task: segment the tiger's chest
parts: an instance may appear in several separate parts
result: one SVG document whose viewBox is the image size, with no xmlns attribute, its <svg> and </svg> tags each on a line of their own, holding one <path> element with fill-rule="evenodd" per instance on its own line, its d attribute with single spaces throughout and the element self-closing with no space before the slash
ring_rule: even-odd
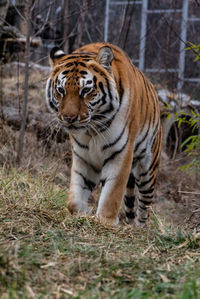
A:
<svg viewBox="0 0 200 299">
<path fill-rule="evenodd" d="M 90 165 L 95 169 L 100 171 L 102 167 L 104 158 L 101 149 L 103 145 L 101 140 L 98 139 L 100 138 L 95 137 L 91 137 L 86 134 L 81 134 L 73 137 L 72 148 L 75 155 L 76 156 L 78 156 L 81 160 Z"/>
<path fill-rule="evenodd" d="M 93 136 L 89 136 L 86 134 L 82 134 L 78 135 L 73 139 L 73 143 L 72 145 L 74 153 L 83 161 L 91 166 L 97 172 L 101 172 L 102 168 L 108 165 L 108 161 L 114 160 L 116 153 L 120 153 L 127 143 L 128 137 L 128 132 L 125 130 L 123 125 L 121 126 L 119 125 L 117 130 L 109 130 L 101 134 Z M 120 157 L 117 158 L 120 159 Z"/>
</svg>

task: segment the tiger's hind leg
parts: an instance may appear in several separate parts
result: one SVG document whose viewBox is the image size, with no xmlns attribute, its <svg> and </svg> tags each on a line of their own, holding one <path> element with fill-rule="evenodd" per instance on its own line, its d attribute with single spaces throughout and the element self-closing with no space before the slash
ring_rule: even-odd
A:
<svg viewBox="0 0 200 299">
<path fill-rule="evenodd" d="M 131 172 L 129 176 L 128 182 L 126 187 L 126 191 L 124 197 L 125 211 L 126 221 L 129 225 L 130 224 L 134 221 L 135 215 L 134 209 L 135 199 L 134 188 L 135 190 L 135 179 L 133 173 Z"/>
<path fill-rule="evenodd" d="M 136 180 L 136 184 L 138 188 L 139 192 L 138 204 L 137 208 L 136 217 L 136 225 L 139 226 L 144 226 L 146 223 L 147 219 L 149 215 L 149 208 L 150 208 L 153 201 L 154 194 L 155 180 L 154 176 L 150 173 L 149 172 L 147 173 L 142 173 L 139 180 Z"/>
<path fill-rule="evenodd" d="M 148 150 L 138 163 L 138 164 L 134 173 L 135 177 L 135 181 L 139 192 L 138 205 L 136 215 L 136 225 L 141 227 L 145 225 L 149 214 L 149 210 L 153 201 L 156 178 L 160 160 L 161 144 L 160 140 L 161 140 L 160 136 L 158 135 L 153 145 L 152 149 L 152 153 L 148 152 Z"/>
</svg>

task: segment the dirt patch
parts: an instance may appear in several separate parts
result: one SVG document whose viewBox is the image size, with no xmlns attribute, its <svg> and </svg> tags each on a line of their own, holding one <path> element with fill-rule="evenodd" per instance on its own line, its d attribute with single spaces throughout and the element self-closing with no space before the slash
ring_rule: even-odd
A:
<svg viewBox="0 0 200 299">
<path fill-rule="evenodd" d="M 164 160 L 161 163 L 157 181 L 156 202 L 155 206 L 157 211 L 165 214 L 166 220 L 184 228 L 194 229 L 196 231 L 200 231 L 200 184 L 196 177 L 196 174 L 190 175 L 185 171 L 184 172 L 181 168 L 185 163 L 189 163 L 188 159 L 186 155 L 182 153 L 173 160 L 170 159 Z"/>
</svg>

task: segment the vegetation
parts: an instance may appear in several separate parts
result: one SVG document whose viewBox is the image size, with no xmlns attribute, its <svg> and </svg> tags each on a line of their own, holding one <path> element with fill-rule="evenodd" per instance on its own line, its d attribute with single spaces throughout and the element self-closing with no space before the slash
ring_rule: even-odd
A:
<svg viewBox="0 0 200 299">
<path fill-rule="evenodd" d="M 196 173 L 198 179 L 198 175 L 200 170 L 200 114 L 192 110 L 191 109 L 191 113 L 189 113 L 181 112 L 177 114 L 178 126 L 180 127 L 183 123 L 189 126 L 190 127 L 193 134 L 183 141 L 181 145 L 181 149 L 185 147 L 185 151 L 191 158 L 189 163 L 182 167 L 183 170 L 187 170 L 189 169 L 191 174 Z M 196 45 L 190 42 L 187 42 L 191 45 L 185 49 L 188 50 L 192 51 L 195 56 L 194 62 L 195 60 L 195 62 L 199 61 L 200 57 L 200 44 Z"/>
<path fill-rule="evenodd" d="M 61 185 L 55 184 L 52 180 L 53 175 L 45 167 L 36 175 L 14 169 L 8 170 L 1 166 L 0 173 L 0 289 L 1 298 L 127 298 L 189 298 L 194 299 L 200 297 L 200 233 L 187 232 L 178 227 L 170 226 L 152 210 L 150 222 L 146 229 L 137 229 L 133 226 L 125 225 L 122 220 L 118 227 L 105 227 L 98 223 L 93 217 L 87 218 L 79 215 L 72 217 L 65 208 L 65 203 L 67 196 L 66 188 Z"/>
<path fill-rule="evenodd" d="M 200 114 L 193 111 L 191 111 L 191 114 L 187 113 L 182 113 L 182 112 L 178 114 L 178 126 L 180 127 L 182 123 L 186 124 L 190 127 L 193 134 L 190 136 L 185 140 L 183 142 L 180 147 L 184 148 L 185 147 L 184 151 L 188 154 L 187 155 L 191 157 L 190 162 L 183 166 L 183 170 L 187 170 L 189 169 L 191 174 L 195 173 L 198 175 L 200 168 L 200 136 L 199 132 L 200 128 Z"/>
<path fill-rule="evenodd" d="M 200 44 L 194 44 L 190 42 L 187 43 L 190 45 L 190 46 L 185 49 L 188 50 L 192 51 L 195 56 L 194 62 L 199 61 L 200 59 Z"/>
</svg>

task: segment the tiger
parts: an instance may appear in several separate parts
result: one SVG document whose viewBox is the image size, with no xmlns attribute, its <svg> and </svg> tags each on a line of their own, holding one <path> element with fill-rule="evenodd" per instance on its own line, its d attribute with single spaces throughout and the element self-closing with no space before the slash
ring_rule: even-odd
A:
<svg viewBox="0 0 200 299">
<path fill-rule="evenodd" d="M 51 49 L 49 58 L 51 67 L 51 72 L 46 85 L 46 102 L 50 110 L 57 118 L 58 122 L 69 135 L 72 152 L 72 161 L 69 190 L 67 201 L 67 207 L 70 213 L 80 212 L 87 215 L 92 213 L 92 208 L 88 206 L 88 199 L 95 187 L 99 185 L 101 189 L 96 211 L 96 216 L 99 221 L 111 225 L 117 225 L 119 221 L 119 211 L 123 198 L 126 223 L 144 227 L 148 222 L 148 216 L 154 197 L 156 178 L 160 160 L 162 137 L 159 104 L 157 94 L 153 85 L 149 80 L 132 62 L 128 55 L 116 45 L 104 42 L 85 45 L 70 54 L 66 54 L 58 46 Z"/>
</svg>

